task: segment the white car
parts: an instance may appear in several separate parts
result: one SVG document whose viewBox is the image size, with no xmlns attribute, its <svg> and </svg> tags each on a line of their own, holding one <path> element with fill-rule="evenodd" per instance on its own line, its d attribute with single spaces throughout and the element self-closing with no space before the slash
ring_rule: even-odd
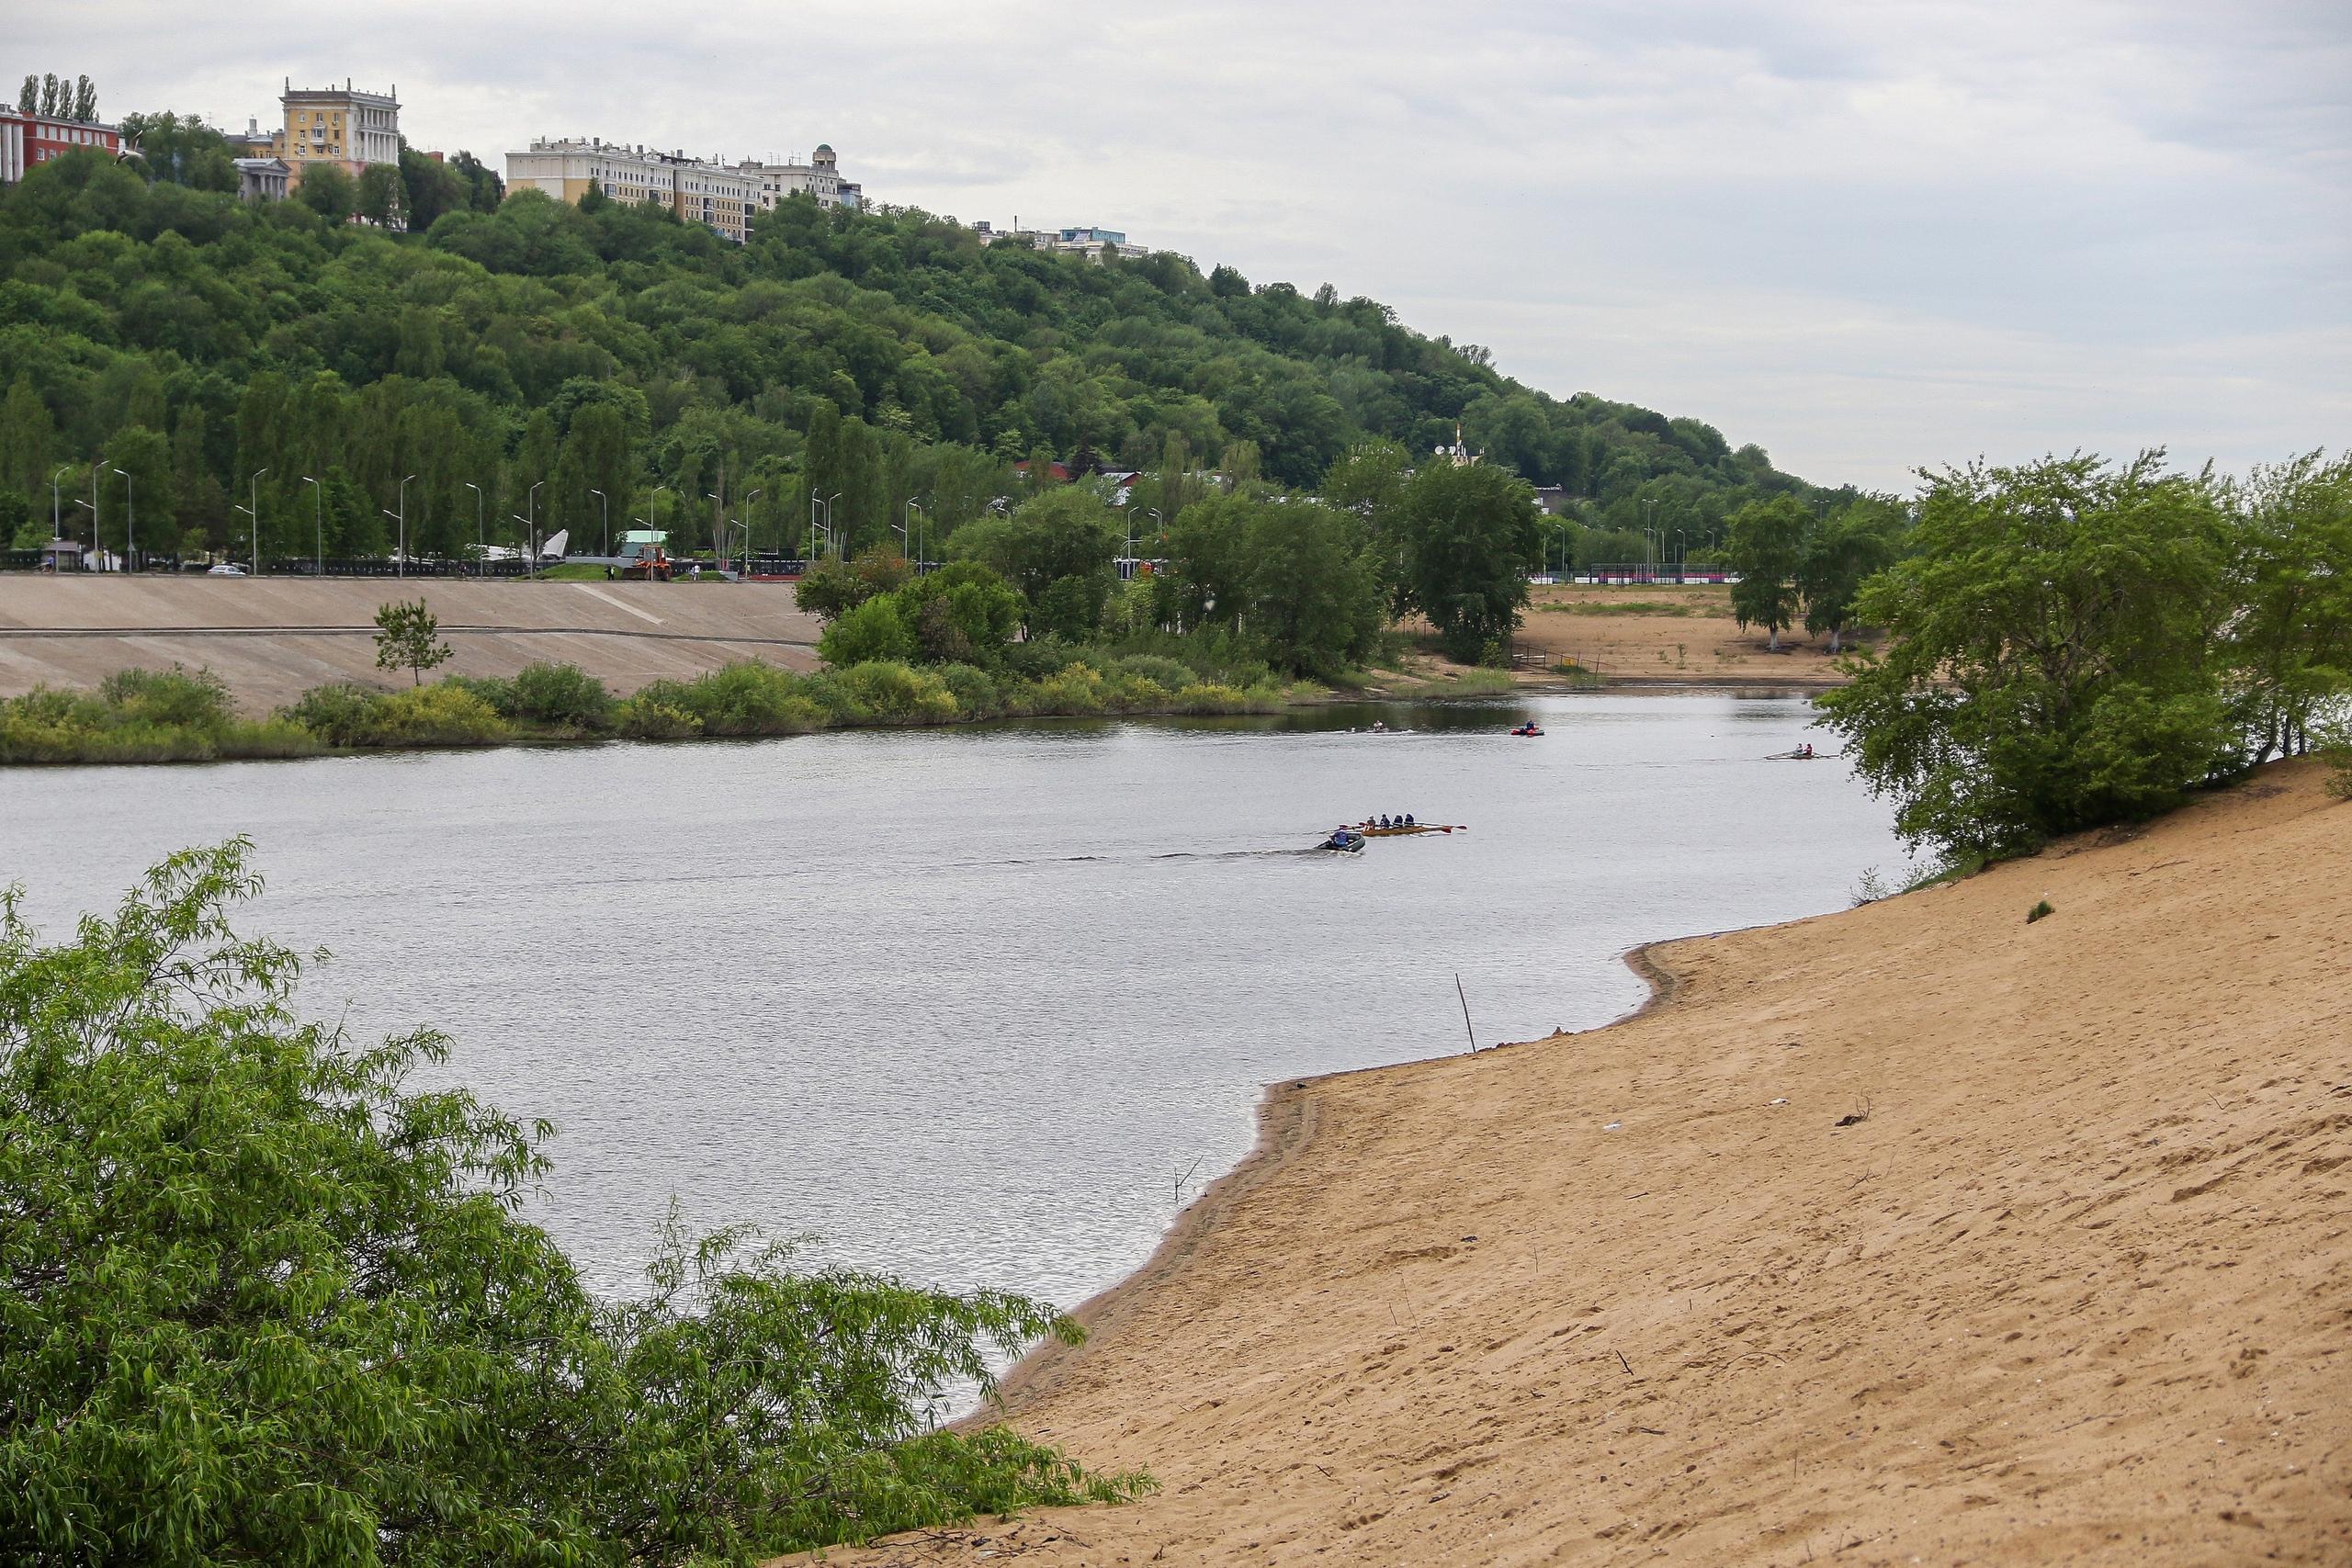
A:
<svg viewBox="0 0 2352 1568">
<path fill-rule="evenodd" d="M 233 562 L 223 561 L 213 565 L 208 570 L 208 575 L 240 577 L 248 575 L 245 570 Z"/>
</svg>

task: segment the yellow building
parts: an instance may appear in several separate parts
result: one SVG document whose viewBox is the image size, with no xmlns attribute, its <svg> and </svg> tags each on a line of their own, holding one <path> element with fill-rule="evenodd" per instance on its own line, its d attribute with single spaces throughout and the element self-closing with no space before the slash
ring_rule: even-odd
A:
<svg viewBox="0 0 2352 1568">
<path fill-rule="evenodd" d="M 348 78 L 344 88 L 293 89 L 288 78 L 282 96 L 283 124 L 275 151 L 291 168 L 293 184 L 299 186 L 305 169 L 324 163 L 338 164 L 356 179 L 370 164 L 398 164 L 401 145 L 396 89 L 383 95 L 354 89 Z"/>
</svg>

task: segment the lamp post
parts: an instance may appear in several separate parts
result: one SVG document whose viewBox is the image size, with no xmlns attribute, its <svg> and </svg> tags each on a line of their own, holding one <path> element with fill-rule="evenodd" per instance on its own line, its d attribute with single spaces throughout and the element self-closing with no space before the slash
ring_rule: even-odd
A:
<svg viewBox="0 0 2352 1568">
<path fill-rule="evenodd" d="M 598 499 L 602 506 L 604 538 L 604 547 L 603 552 L 605 556 L 610 557 L 609 521 L 609 501 L 601 491 L 592 489 L 587 492 Z"/>
<path fill-rule="evenodd" d="M 314 548 L 313 575 L 323 576 L 322 483 L 312 476 L 302 476 L 303 481 L 314 489 Z"/>
<path fill-rule="evenodd" d="M 537 491 L 547 482 L 542 480 L 534 483 L 529 489 L 526 498 L 526 516 L 516 519 L 526 524 L 526 578 L 535 577 L 537 564 L 537 541 L 536 519 L 536 498 Z"/>
<path fill-rule="evenodd" d="M 258 531 L 257 480 L 271 470 L 266 468 L 249 475 L 249 503 L 247 509 L 252 530 L 251 573 L 256 578 L 260 575 L 258 565 Z"/>
<path fill-rule="evenodd" d="M 1687 578 L 1687 536 L 1684 529 L 1677 528 L 1675 532 L 1678 542 L 1678 560 L 1677 574 L 1679 584 Z"/>
<path fill-rule="evenodd" d="M 907 502 L 908 529 L 912 540 L 912 556 L 911 560 L 914 575 L 920 576 L 922 570 L 921 525 L 925 519 L 922 508 L 910 496 Z"/>
<path fill-rule="evenodd" d="M 381 509 L 386 516 L 395 518 L 398 524 L 398 536 L 396 558 L 396 577 L 404 579 L 406 548 L 405 513 L 405 485 L 416 477 L 412 474 L 401 479 L 399 491 L 399 510 Z"/>
<path fill-rule="evenodd" d="M 748 580 L 752 574 L 752 504 L 764 491 L 763 487 L 753 487 L 743 499 L 741 521 L 743 528 L 743 577 Z"/>
<path fill-rule="evenodd" d="M 60 483 L 62 474 L 69 470 L 71 464 L 59 468 L 52 476 L 52 546 L 62 543 L 62 493 Z M 62 552 L 54 549 L 51 554 L 49 566 L 51 572 L 60 570 Z"/>
<path fill-rule="evenodd" d="M 126 479 L 126 548 L 123 570 L 127 572 L 134 570 L 135 553 L 135 482 L 131 473 L 110 465 L 111 470 Z"/>
<path fill-rule="evenodd" d="M 477 498 L 478 547 L 477 578 L 486 580 L 486 533 L 483 521 L 484 493 L 478 484 L 468 481 L 465 487 L 475 491 Z"/>
</svg>

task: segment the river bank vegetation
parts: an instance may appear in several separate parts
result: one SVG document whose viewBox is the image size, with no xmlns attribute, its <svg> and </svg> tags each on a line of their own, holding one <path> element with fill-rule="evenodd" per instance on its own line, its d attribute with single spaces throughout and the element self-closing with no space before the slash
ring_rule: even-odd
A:
<svg viewBox="0 0 2352 1568">
<path fill-rule="evenodd" d="M 2011 467 L 1975 465 L 1928 475 L 1906 556 L 1858 586 L 1851 615 L 1885 632 L 1884 646 L 1854 660 L 1850 683 L 1818 699 L 1826 725 L 1846 737 L 1860 774 L 1897 803 L 1899 830 L 1963 866 L 2028 852 L 2062 834 L 2154 817 L 2270 759 L 2352 744 L 2352 459 L 2311 454 L 2240 478 L 2171 470 L 2159 451 L 2120 463 L 2080 455 Z"/>
<path fill-rule="evenodd" d="M 174 855 L 119 904 L 49 947 L 0 899 L 0 1555 L 12 1562 L 726 1563 L 1035 1505 L 1124 1499 L 1149 1488 L 1142 1475 L 1094 1473 L 1002 1427 L 938 1430 L 939 1398 L 952 1385 L 989 1387 L 989 1358 L 1078 1330 L 1049 1305 L 1000 1291 L 956 1294 L 803 1261 L 741 1228 L 692 1238 L 671 1218 L 634 1296 L 599 1298 L 548 1235 L 518 1217 L 553 1129 L 514 1120 L 459 1089 L 412 1086 L 448 1044 L 429 1029 L 366 1045 L 299 1015 L 297 954 L 232 932 L 232 911 L 259 890 L 244 844 Z"/>
</svg>

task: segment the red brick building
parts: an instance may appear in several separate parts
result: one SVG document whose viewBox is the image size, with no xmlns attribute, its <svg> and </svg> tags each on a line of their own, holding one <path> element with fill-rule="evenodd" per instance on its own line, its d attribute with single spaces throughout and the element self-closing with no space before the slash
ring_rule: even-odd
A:
<svg viewBox="0 0 2352 1568">
<path fill-rule="evenodd" d="M 79 148 L 96 148 L 119 158 L 122 150 L 120 132 L 114 127 L 27 112 L 11 107 L 0 107 L 0 184 L 19 182 L 31 168 Z"/>
</svg>

